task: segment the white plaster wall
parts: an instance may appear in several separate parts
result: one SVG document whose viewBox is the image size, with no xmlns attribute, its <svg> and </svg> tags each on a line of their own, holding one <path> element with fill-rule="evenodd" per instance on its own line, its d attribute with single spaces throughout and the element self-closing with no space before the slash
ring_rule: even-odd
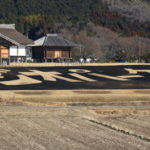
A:
<svg viewBox="0 0 150 150">
<path fill-rule="evenodd" d="M 18 56 L 26 56 L 26 47 L 24 46 L 19 46 L 18 49 Z"/>
<path fill-rule="evenodd" d="M 10 56 L 17 56 L 17 46 L 11 46 L 10 49 Z"/>
<path fill-rule="evenodd" d="M 26 56 L 26 47 L 24 46 L 18 46 L 20 47 L 15 46 L 11 46 L 10 49 L 10 56 Z"/>
</svg>

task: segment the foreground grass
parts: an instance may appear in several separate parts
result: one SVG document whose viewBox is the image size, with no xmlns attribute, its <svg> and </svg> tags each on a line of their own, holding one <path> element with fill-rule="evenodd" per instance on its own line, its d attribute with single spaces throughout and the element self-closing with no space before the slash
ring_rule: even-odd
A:
<svg viewBox="0 0 150 150">
<path fill-rule="evenodd" d="M 27 102 L 40 103 L 51 103 L 58 102 L 73 103 L 71 102 L 78 103 L 91 103 L 108 102 L 114 102 L 114 101 L 118 102 L 123 101 L 121 102 L 125 101 L 123 102 L 130 101 L 150 101 L 150 98 L 146 96 L 145 97 L 141 96 L 137 97 L 137 96 L 115 96 L 111 97 L 113 96 L 108 97 L 110 96 L 105 97 L 101 96 L 96 96 L 92 95 L 94 96 L 75 96 L 73 97 L 69 96 L 71 97 L 66 96 L 60 97 L 55 96 L 49 97 L 41 97 L 33 98 L 35 97 L 29 98 L 23 98 L 22 100 Z"/>
<path fill-rule="evenodd" d="M 32 90 L 30 91 L 0 91 L 1 101 L 1 102 L 5 103 L 5 102 L 9 103 L 10 102 L 16 104 L 16 103 L 21 104 L 32 104 L 30 103 L 37 104 L 41 104 L 45 105 L 50 104 L 54 104 L 62 103 L 63 105 L 66 103 L 94 103 L 109 102 L 121 102 L 144 101 L 150 101 L 150 90 L 52 90 L 38 91 Z"/>
<path fill-rule="evenodd" d="M 139 65 L 137 66 L 142 65 L 150 65 L 150 63 L 12 63 L 8 66 L 11 67 L 47 67 L 62 66 L 117 66 L 124 65 L 122 66 L 130 65 L 128 66 L 133 65 Z M 9 67 L 7 66 L 1 66 L 4 67 Z"/>
</svg>

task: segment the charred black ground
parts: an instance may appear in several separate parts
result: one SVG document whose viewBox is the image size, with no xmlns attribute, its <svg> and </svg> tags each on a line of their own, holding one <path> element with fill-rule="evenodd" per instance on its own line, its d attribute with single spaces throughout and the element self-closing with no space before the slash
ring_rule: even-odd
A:
<svg viewBox="0 0 150 150">
<path fill-rule="evenodd" d="M 27 76 L 29 77 L 36 80 L 43 81 L 39 84 L 21 85 L 8 85 L 0 84 L 0 90 L 61 90 L 82 89 L 149 89 L 150 87 L 150 74 L 146 72 L 139 72 L 135 75 L 140 75 L 144 77 L 136 78 L 131 78 L 127 81 L 119 81 L 111 79 L 101 77 L 97 77 L 90 75 L 87 73 L 82 72 L 83 69 L 88 70 L 92 72 L 90 73 L 95 73 L 115 77 L 127 75 L 132 75 L 127 71 L 124 69 L 127 68 L 141 70 L 150 70 L 150 66 L 146 65 L 141 65 L 143 66 L 96 66 L 71 67 L 29 67 L 3 68 L 0 69 L 6 69 L 10 71 L 6 73 L 2 73 L 3 78 L 0 79 L 0 83 L 2 81 L 11 81 L 19 79 L 18 76 L 19 74 L 20 76 L 20 72 L 29 72 L 32 70 L 36 70 L 44 72 L 58 72 L 62 74 L 58 76 L 61 76 L 66 77 L 72 79 L 78 79 L 68 74 L 73 72 L 68 71 L 71 69 L 82 69 L 81 72 L 76 72 L 79 74 L 88 78 L 96 80 L 95 82 L 90 82 L 82 80 L 81 81 L 83 82 L 74 82 L 76 83 L 66 81 L 59 79 L 58 78 L 56 82 L 54 81 L 45 81 L 40 75 L 34 76 Z"/>
</svg>

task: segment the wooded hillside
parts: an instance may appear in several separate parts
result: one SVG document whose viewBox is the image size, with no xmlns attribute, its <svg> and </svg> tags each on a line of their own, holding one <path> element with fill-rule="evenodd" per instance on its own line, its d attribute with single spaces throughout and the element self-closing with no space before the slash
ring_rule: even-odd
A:
<svg viewBox="0 0 150 150">
<path fill-rule="evenodd" d="M 132 0 L 129 0 L 125 2 L 119 0 L 109 3 L 109 0 L 56 0 L 4 0 L 0 0 L 0 23 L 16 23 L 17 29 L 26 35 L 33 39 L 35 39 L 47 32 L 60 32 L 60 29 L 65 28 L 70 28 L 77 27 L 80 31 L 86 26 L 88 22 L 92 21 L 94 24 L 101 25 L 105 27 L 109 28 L 116 32 L 120 32 L 126 35 L 139 35 L 145 37 L 150 37 L 150 19 L 146 19 L 143 21 L 139 20 L 138 17 L 133 15 L 135 13 L 131 13 L 133 5 L 136 6 L 136 10 L 141 12 L 140 8 L 141 4 L 144 8 L 144 2 L 138 3 L 132 2 Z M 149 18 L 148 11 L 146 17 Z M 129 13 L 131 14 L 129 20 Z M 132 5 L 128 2 L 131 1 Z M 126 15 L 125 13 L 126 10 Z"/>
<path fill-rule="evenodd" d="M 54 33 L 59 33 L 66 37 L 66 38 L 83 45 L 83 49 L 82 54 L 85 57 L 89 55 L 96 55 L 105 58 L 114 55 L 113 58 L 117 56 L 117 59 L 128 59 L 126 60 L 136 59 L 140 56 L 141 57 L 145 57 L 145 54 L 150 53 L 150 46 L 149 42 L 150 34 L 150 4 L 149 0 L 56 0 L 0 0 L 0 23 L 15 23 L 18 30 L 33 40 L 38 38 L 49 32 Z M 140 53 L 135 52 L 140 49 L 142 52 Z M 126 54 L 130 52 L 133 54 L 129 54 L 130 58 Z M 131 39 L 132 43 L 128 42 Z"/>
</svg>

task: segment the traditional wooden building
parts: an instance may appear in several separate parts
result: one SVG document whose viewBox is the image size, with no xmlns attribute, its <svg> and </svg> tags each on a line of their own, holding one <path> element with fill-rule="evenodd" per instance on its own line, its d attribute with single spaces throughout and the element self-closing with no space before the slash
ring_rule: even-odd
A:
<svg viewBox="0 0 150 150">
<path fill-rule="evenodd" d="M 42 62 L 46 62 L 63 61 L 70 60 L 71 58 L 71 50 L 72 48 L 77 46 L 78 45 L 74 43 L 63 38 L 64 37 L 59 36 L 56 34 L 47 34 L 47 35 L 35 41 L 33 45 L 31 45 L 32 47 L 32 57 L 35 61 Z"/>
<path fill-rule="evenodd" d="M 34 43 L 22 34 L 18 32 L 15 28 L 15 24 L 0 24 L 0 64 L 9 64 L 9 62 L 14 61 L 18 62 L 21 61 L 21 62 L 25 61 L 30 52 L 28 51 L 27 46 L 29 44 L 30 44 Z"/>
</svg>

